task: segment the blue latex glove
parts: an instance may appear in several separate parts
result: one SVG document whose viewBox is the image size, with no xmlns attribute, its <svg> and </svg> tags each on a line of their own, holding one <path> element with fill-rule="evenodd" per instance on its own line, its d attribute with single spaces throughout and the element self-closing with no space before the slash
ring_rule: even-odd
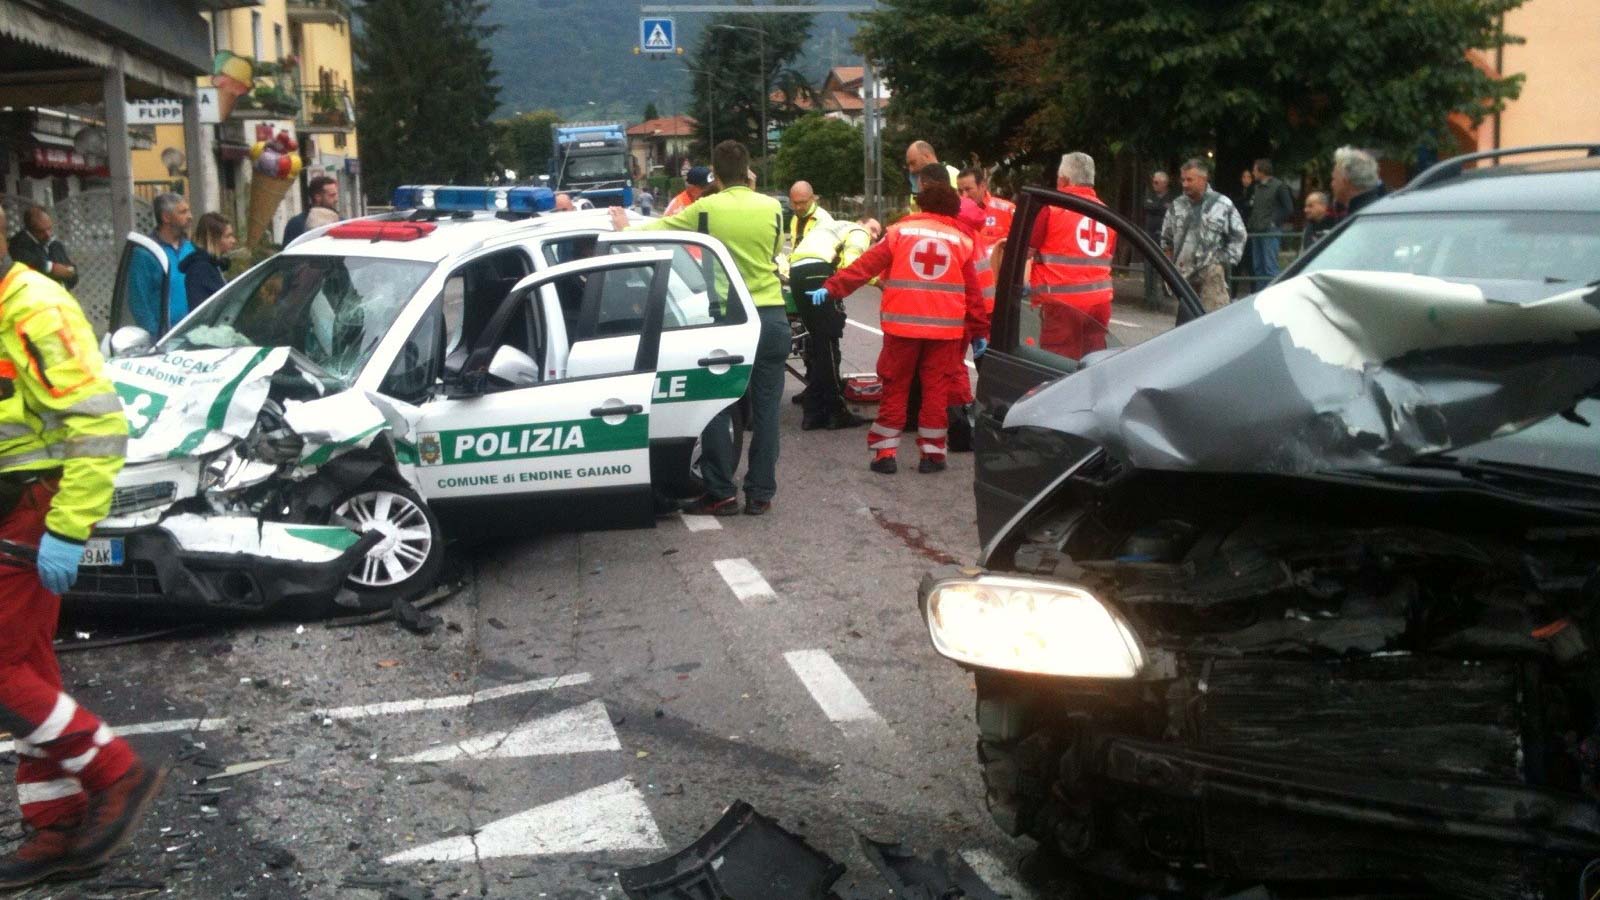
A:
<svg viewBox="0 0 1600 900">
<path fill-rule="evenodd" d="M 971 343 L 972 353 L 974 360 L 981 358 L 986 351 L 989 344 L 988 339 L 981 337 L 974 337 Z"/>
<path fill-rule="evenodd" d="M 83 544 L 67 541 L 46 533 L 41 539 L 38 550 L 36 565 L 41 583 L 50 592 L 59 595 L 64 594 L 76 580 L 85 548 Z"/>
<path fill-rule="evenodd" d="M 819 306 L 825 304 L 829 298 L 829 294 L 825 288 L 819 288 L 812 291 L 807 294 L 813 306 Z"/>
</svg>

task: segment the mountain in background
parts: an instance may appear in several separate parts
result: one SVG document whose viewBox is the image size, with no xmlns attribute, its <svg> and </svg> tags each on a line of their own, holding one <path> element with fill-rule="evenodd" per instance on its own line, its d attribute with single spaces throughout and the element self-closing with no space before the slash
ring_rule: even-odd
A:
<svg viewBox="0 0 1600 900">
<path fill-rule="evenodd" d="M 568 119 L 617 119 L 636 123 L 647 104 L 653 102 L 662 116 L 682 112 L 688 105 L 690 83 L 683 56 L 657 60 L 632 53 L 638 42 L 640 0 L 489 0 L 485 21 L 499 29 L 489 41 L 501 89 L 501 116 L 552 108 Z M 804 63 L 797 68 L 818 86 L 831 65 L 859 65 L 860 59 L 849 46 L 857 24 L 846 14 L 826 14 L 815 17 Z M 690 51 L 711 14 L 675 14 L 678 44 Z M 755 73 L 727 72 L 724 78 L 754 78 Z"/>
</svg>

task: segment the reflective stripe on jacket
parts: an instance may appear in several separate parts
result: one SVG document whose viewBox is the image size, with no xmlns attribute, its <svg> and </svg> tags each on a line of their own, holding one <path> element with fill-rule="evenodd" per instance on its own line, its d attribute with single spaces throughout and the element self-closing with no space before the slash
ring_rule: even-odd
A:
<svg viewBox="0 0 1600 900">
<path fill-rule="evenodd" d="M 910 216 L 890 227 L 885 238 L 893 257 L 884 283 L 880 315 L 881 327 L 885 333 L 902 337 L 932 339 L 961 339 L 965 334 L 967 289 L 965 267 L 975 265 L 976 247 L 974 239 L 954 225 L 934 216 Z"/>
<path fill-rule="evenodd" d="M 871 237 L 867 230 L 855 222 L 834 220 L 812 226 L 790 255 L 790 264 L 811 260 L 827 262 L 833 264 L 836 270 L 849 266 L 871 246 Z"/>
<path fill-rule="evenodd" d="M 1086 309 L 1112 303 L 1113 285 L 1110 265 L 1116 246 L 1116 232 L 1103 222 L 1062 208 L 1047 208 L 1041 212 L 1034 228 L 1042 230 L 1042 239 L 1032 242 L 1035 252 L 1029 290 L 1034 304 L 1055 303 Z M 1068 186 L 1062 192 L 1101 202 L 1091 186 Z"/>
<path fill-rule="evenodd" d="M 23 266 L 14 264 L 0 281 L 0 472 L 62 470 L 61 481 L 45 523 L 50 533 L 79 543 L 87 539 L 93 526 L 109 512 L 115 478 L 124 463 L 128 429 L 119 397 L 103 372 L 103 362 L 92 331 L 76 301 L 56 282 Z"/>
</svg>

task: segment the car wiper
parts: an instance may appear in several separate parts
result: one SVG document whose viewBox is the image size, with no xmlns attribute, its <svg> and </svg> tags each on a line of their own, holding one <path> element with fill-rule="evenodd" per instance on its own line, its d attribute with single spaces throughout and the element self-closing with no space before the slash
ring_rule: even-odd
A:
<svg viewBox="0 0 1600 900">
<path fill-rule="evenodd" d="M 1510 463 L 1436 455 L 1413 460 L 1402 468 L 1451 471 L 1471 480 L 1522 491 L 1531 490 L 1547 491 L 1566 500 L 1574 490 L 1600 497 L 1600 481 L 1590 477 Z"/>
<path fill-rule="evenodd" d="M 1553 475 L 1543 475 L 1537 470 L 1474 461 L 1452 462 L 1435 458 L 1414 461 L 1405 465 L 1373 469 L 1341 470 L 1321 473 L 1331 478 L 1371 480 L 1437 489 L 1442 488 L 1474 491 L 1522 504 L 1564 511 L 1600 515 L 1600 482 L 1580 477 L 1568 479 Z M 1595 495 L 1593 499 L 1573 497 L 1574 489 Z"/>
</svg>

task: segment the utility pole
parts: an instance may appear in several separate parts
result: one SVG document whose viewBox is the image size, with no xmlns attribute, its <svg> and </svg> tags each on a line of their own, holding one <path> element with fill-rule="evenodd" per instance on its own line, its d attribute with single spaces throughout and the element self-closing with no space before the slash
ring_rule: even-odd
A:
<svg viewBox="0 0 1600 900">
<path fill-rule="evenodd" d="M 721 3 L 641 4 L 641 15 L 667 15 L 679 13 L 734 13 L 742 15 L 769 14 L 801 14 L 874 12 L 876 8 L 875 3 L 809 3 L 794 2 L 761 6 Z M 863 87 L 864 100 L 863 139 L 866 166 L 864 174 L 864 202 L 875 217 L 881 212 L 882 177 L 879 164 L 882 155 L 878 145 L 881 139 L 881 129 L 878 125 L 877 88 L 871 61 L 865 63 Z M 762 105 L 761 142 L 763 162 L 763 179 L 770 179 L 770 148 L 768 144 L 767 107 L 770 93 L 764 59 L 764 30 L 740 26 L 722 25 L 713 27 L 757 31 L 760 36 L 760 52 L 762 68 Z"/>
</svg>

